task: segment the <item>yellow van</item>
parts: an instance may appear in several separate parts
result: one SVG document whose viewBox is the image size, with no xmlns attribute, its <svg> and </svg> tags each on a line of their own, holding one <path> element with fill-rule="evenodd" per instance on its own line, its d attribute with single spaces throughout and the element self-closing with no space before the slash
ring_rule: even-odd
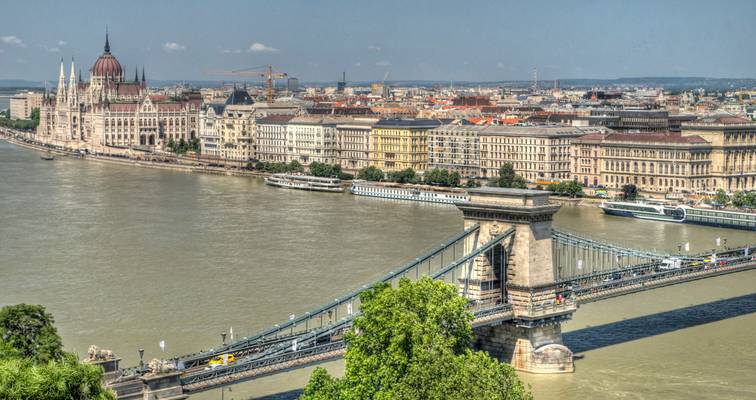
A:
<svg viewBox="0 0 756 400">
<path fill-rule="evenodd" d="M 235 362 L 235 358 L 233 354 L 223 354 L 217 356 L 213 358 L 209 361 L 209 366 L 212 368 L 229 364 Z"/>
</svg>

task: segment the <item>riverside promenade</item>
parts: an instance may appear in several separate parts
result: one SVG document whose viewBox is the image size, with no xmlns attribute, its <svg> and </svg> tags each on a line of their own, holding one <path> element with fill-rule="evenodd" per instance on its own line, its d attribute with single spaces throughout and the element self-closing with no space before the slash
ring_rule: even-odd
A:
<svg viewBox="0 0 756 400">
<path fill-rule="evenodd" d="M 115 154 L 111 155 L 82 153 L 48 145 L 20 137 L 21 132 L 6 128 L 0 128 L 0 139 L 17 146 L 36 151 L 53 154 L 57 156 L 64 156 L 111 164 L 177 171 L 203 173 L 207 174 L 263 178 L 271 175 L 270 173 L 246 170 L 237 166 L 229 167 L 208 165 L 206 160 L 180 156 L 169 153 L 146 153 L 139 157 L 132 157 L 127 154 Z"/>
</svg>

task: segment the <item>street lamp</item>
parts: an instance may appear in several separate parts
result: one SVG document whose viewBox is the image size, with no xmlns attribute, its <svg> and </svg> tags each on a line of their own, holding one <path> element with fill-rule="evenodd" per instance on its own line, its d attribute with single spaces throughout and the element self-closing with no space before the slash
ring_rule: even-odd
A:
<svg viewBox="0 0 756 400">
<path fill-rule="evenodd" d="M 138 351 L 140 359 L 140 370 L 142 370 L 144 366 L 143 357 L 144 353 L 144 349 L 140 348 Z"/>
<path fill-rule="evenodd" d="M 223 333 L 221 333 L 222 343 L 225 347 L 226 343 L 226 335 L 227 335 L 224 331 Z"/>
</svg>

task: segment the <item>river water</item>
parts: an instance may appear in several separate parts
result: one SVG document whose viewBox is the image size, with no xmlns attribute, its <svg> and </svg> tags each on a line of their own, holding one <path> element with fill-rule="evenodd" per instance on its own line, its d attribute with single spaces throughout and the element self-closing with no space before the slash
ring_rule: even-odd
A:
<svg viewBox="0 0 756 400">
<path fill-rule="evenodd" d="M 145 348 L 145 359 L 182 354 L 216 346 L 230 327 L 239 338 L 329 301 L 352 288 L 369 282 L 463 229 L 461 214 L 454 207 L 378 200 L 356 196 L 283 190 L 265 186 L 261 180 L 135 168 L 58 157 L 52 162 L 40 160 L 39 154 L 0 141 L 0 304 L 41 303 L 53 313 L 67 349 L 83 355 L 91 343 L 114 350 L 128 367 L 138 362 L 137 348 Z M 575 374 L 553 376 L 522 375 L 538 399 L 629 398 L 756 398 L 756 270 L 583 305 L 564 327 L 566 343 L 578 354 Z M 728 246 L 756 242 L 756 233 L 604 216 L 594 207 L 563 207 L 556 217 L 555 226 L 640 248 L 676 250 L 679 243 L 690 242 L 692 252 L 713 247 L 716 236 L 726 238 Z M 234 386 L 224 397 L 238 399 L 265 396 L 302 388 L 312 369 L 304 369 Z M 220 398 L 219 389 L 191 397 L 198 399 Z M 326 364 L 336 374 L 344 368 L 340 361 Z M 166 353 L 159 351 L 159 340 L 166 340 Z"/>
</svg>

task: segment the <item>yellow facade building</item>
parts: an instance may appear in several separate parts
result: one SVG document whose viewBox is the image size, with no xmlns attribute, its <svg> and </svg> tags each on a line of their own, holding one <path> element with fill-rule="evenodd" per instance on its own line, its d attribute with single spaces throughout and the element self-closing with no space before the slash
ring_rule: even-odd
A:
<svg viewBox="0 0 756 400">
<path fill-rule="evenodd" d="M 385 119 L 379 121 L 372 127 L 369 142 L 369 164 L 387 172 L 398 171 L 409 168 L 419 172 L 426 171 L 428 162 L 428 135 L 430 130 L 439 126 L 440 122 L 436 120 L 424 119 Z"/>
</svg>

